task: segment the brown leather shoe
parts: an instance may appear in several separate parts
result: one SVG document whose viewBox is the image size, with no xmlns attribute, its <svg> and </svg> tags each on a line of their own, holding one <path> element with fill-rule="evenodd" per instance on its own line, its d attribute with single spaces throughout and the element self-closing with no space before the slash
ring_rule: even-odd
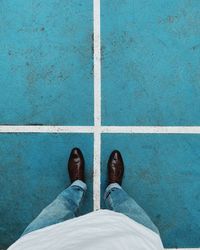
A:
<svg viewBox="0 0 200 250">
<path fill-rule="evenodd" d="M 82 153 L 80 149 L 78 148 L 73 148 L 70 155 L 68 162 L 68 170 L 71 182 L 74 182 L 76 180 L 80 180 L 84 181 L 84 158 Z"/>
<path fill-rule="evenodd" d="M 121 185 L 124 171 L 124 165 L 122 157 L 119 151 L 118 150 L 114 150 L 111 154 L 108 161 L 108 182 L 109 184 L 114 183 L 119 183 L 117 184 Z"/>
</svg>

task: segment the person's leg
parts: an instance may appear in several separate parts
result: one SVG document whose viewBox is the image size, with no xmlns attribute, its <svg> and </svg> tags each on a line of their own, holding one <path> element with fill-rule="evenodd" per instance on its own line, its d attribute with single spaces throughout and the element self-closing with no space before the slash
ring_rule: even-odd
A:
<svg viewBox="0 0 200 250">
<path fill-rule="evenodd" d="M 76 216 L 81 202 L 83 198 L 84 194 L 86 190 L 86 185 L 83 181 L 79 180 L 76 180 L 66 189 L 60 194 L 57 197 L 52 203 L 42 210 L 42 211 L 25 230 L 22 235 L 22 236 L 32 231 L 34 231 L 45 227 L 48 226 L 73 218 Z"/>
<path fill-rule="evenodd" d="M 147 227 L 155 232 L 159 234 L 159 230 L 158 229 L 151 220 L 144 210 L 136 203 L 134 199 L 129 196 L 121 187 L 118 183 L 111 183 L 106 189 L 104 197 L 105 203 L 107 208 L 116 212 L 122 213 L 135 221 Z"/>
</svg>

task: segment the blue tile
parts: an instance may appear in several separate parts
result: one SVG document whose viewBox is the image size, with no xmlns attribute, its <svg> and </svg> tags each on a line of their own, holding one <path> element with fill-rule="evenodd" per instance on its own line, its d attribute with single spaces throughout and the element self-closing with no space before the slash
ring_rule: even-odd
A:
<svg viewBox="0 0 200 250">
<path fill-rule="evenodd" d="M 102 145 L 102 179 L 102 193 L 104 192 L 107 181 L 107 162 L 110 152 L 114 149 L 119 149 L 123 156 L 125 164 L 125 175 L 122 186 L 146 211 L 158 227 L 165 247 L 180 248 L 200 247 L 200 241 L 199 235 L 200 225 L 199 195 L 200 185 L 200 135 L 179 135 L 181 134 L 168 135 L 155 134 L 115 135 L 108 134 L 103 136 Z M 102 205 L 104 208 L 104 203 L 102 200 Z"/>
<path fill-rule="evenodd" d="M 132 1 L 112 0 L 108 1 L 102 0 L 101 16 L 102 44 L 102 99 L 103 125 L 200 125 L 200 90 L 199 86 L 200 78 L 199 72 L 200 50 L 200 31 L 199 27 L 200 19 L 200 1 L 176 0 L 170 0 L 166 1 L 160 0 L 136 0 Z"/>
<path fill-rule="evenodd" d="M 6 1 L 1 1 L 1 13 L 0 20 L 1 26 L 0 37 L 0 53 L 1 57 L 0 68 L 0 86 L 1 90 L 0 99 L 0 124 L 44 124 L 67 125 L 93 125 L 93 69 L 92 34 L 93 30 L 92 5 L 92 1 L 88 1 L 84 2 L 80 0 L 75 1 L 41 0 L 8 0 Z"/>
<path fill-rule="evenodd" d="M 80 212 L 82 214 L 92 211 L 93 207 L 92 194 L 93 190 L 92 186 L 93 160 L 93 135 L 72 134 L 0 134 L 0 153 L 1 157 L 0 170 L 0 175 L 1 191 L 0 202 L 1 206 L 0 211 L 0 219 L 1 223 L 0 232 L 0 249 L 4 249 L 18 238 L 25 228 L 38 214 L 43 208 L 47 205 L 63 190 L 71 183 L 66 170 L 67 161 L 72 147 L 78 146 L 82 149 L 85 157 L 86 169 L 86 181 L 88 188 L 85 199 Z"/>
</svg>

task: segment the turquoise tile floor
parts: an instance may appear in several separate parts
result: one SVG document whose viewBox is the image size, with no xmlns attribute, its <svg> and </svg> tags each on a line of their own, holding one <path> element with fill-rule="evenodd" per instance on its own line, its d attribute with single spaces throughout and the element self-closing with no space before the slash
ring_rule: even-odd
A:
<svg viewBox="0 0 200 250">
<path fill-rule="evenodd" d="M 0 97 L 1 101 L 0 106 L 0 124 L 16 124 L 20 125 L 24 124 L 79 125 L 93 125 L 93 62 L 92 39 L 93 30 L 92 15 L 92 1 L 57 1 L 37 0 L 33 1 L 29 0 L 8 0 L 1 2 L 1 11 L 0 20 L 1 24 L 0 37 L 0 52 L 1 56 L 0 71 L 0 86 L 1 90 Z"/>
<path fill-rule="evenodd" d="M 180 248 L 199 247 L 199 237 L 200 215 L 199 204 L 200 170 L 199 166 L 200 160 L 200 135 L 186 135 L 175 134 L 171 135 L 161 134 L 144 134 L 124 135 L 120 134 L 114 135 L 108 134 L 104 134 L 102 140 L 101 186 L 102 194 L 107 184 L 107 160 L 112 149 L 119 149 L 123 156 L 125 165 L 125 174 L 122 186 L 147 212 L 158 227 L 165 247 L 172 248 Z M 104 203 L 102 199 L 102 205 L 104 208 Z"/>
<path fill-rule="evenodd" d="M 105 208 L 101 198 L 106 185 L 106 165 L 109 154 L 114 149 L 119 149 L 123 153 L 126 169 L 123 186 L 146 210 L 158 226 L 165 247 L 182 248 L 200 248 L 199 232 L 200 228 L 199 192 L 200 188 L 200 135 L 196 133 L 187 134 L 184 127 L 175 134 L 165 133 L 163 126 L 189 126 L 190 132 L 195 130 L 192 126 L 200 126 L 200 90 L 199 86 L 200 36 L 200 0 L 115 0 L 101 0 L 101 61 L 97 58 L 93 59 L 94 53 L 97 49 L 94 45 L 95 15 L 93 20 L 93 3 L 98 6 L 99 0 L 71 0 L 67 1 L 51 0 L 2 0 L 0 12 L 0 136 L 0 180 L 1 191 L 0 202 L 0 249 L 5 249 L 18 238 L 28 223 L 61 191 L 70 183 L 66 171 L 66 162 L 71 149 L 75 146 L 82 148 L 86 161 L 86 171 L 88 190 L 85 202 L 80 212 L 84 214 L 92 210 L 95 202 Z M 94 96 L 94 77 L 93 66 L 99 61 L 101 68 L 101 91 Z M 137 126 L 143 130 L 142 134 L 134 133 L 120 134 L 121 126 Z M 95 117 L 94 99 L 100 95 L 101 100 L 101 112 Z M 159 126 L 159 133 L 144 133 L 148 129 L 141 126 Z M 104 133 L 102 125 L 111 130 L 112 125 L 115 133 Z M 37 133 L 33 133 L 34 128 L 29 125 L 39 126 Z M 31 130 L 25 134 L 23 125 Z M 97 118 L 101 118 L 101 123 L 97 127 Z M 77 132 L 72 134 L 70 129 L 74 131 L 78 125 Z M 67 131 L 57 134 L 61 129 Z M 101 188 L 101 197 L 97 194 Z"/>
<path fill-rule="evenodd" d="M 176 0 L 170 0 L 166 1 L 160 0 L 131 0 L 127 1 L 117 0 L 101 0 L 101 7 L 102 52 L 102 121 L 104 125 L 116 125 L 157 126 L 200 125 L 200 91 L 199 84 L 200 78 L 199 74 L 200 48 L 199 44 L 200 32 L 199 26 L 200 18 L 200 1 Z"/>
<path fill-rule="evenodd" d="M 92 184 L 93 180 L 92 176 L 93 168 L 93 136 L 84 134 L 0 134 L 0 153 L 1 157 L 0 170 L 1 173 L 0 178 L 1 188 L 0 205 L 1 203 L 0 216 L 1 223 L 0 232 L 0 243 L 1 249 L 5 248 L 18 238 L 26 227 L 38 214 L 43 208 L 47 205 L 62 191 L 70 184 L 70 182 L 67 171 L 67 161 L 72 147 L 77 146 L 81 148 L 85 156 L 86 172 L 87 194 L 79 214 L 89 213 L 93 208 L 93 202 L 92 197 L 93 189 Z"/>
</svg>

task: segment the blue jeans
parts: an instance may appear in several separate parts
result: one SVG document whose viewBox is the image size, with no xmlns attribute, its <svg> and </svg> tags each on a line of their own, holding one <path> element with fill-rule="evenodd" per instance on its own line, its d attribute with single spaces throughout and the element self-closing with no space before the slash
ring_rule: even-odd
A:
<svg viewBox="0 0 200 250">
<path fill-rule="evenodd" d="M 71 219 L 77 216 L 77 213 L 81 202 L 84 196 L 84 194 L 87 188 L 85 183 L 79 180 L 78 180 L 74 182 L 60 194 L 57 197 L 52 203 L 42 210 L 42 211 L 28 226 L 23 233 L 22 236 L 28 233 L 48 226 L 65 221 L 66 220 Z"/>
<path fill-rule="evenodd" d="M 145 226 L 158 234 L 159 234 L 159 230 L 158 229 L 151 220 L 144 210 L 136 203 L 134 199 L 129 196 L 121 187 L 119 184 L 115 183 L 109 185 L 106 189 L 104 197 L 105 202 L 107 209 L 113 210 L 113 211 L 121 213 L 127 216 L 137 222 Z"/>
<path fill-rule="evenodd" d="M 62 222 L 66 220 L 71 219 L 77 216 L 78 209 L 83 198 L 86 190 L 86 184 L 79 180 L 74 182 L 57 197 L 51 204 L 44 209 L 42 211 L 25 230 L 22 235 L 22 236 L 30 232 L 58 223 Z M 109 185 L 106 189 L 104 199 L 105 199 L 106 207 L 109 209 L 126 215 L 137 222 L 149 228 L 155 232 L 159 234 L 159 232 L 157 228 L 145 212 L 117 183 Z"/>
</svg>

